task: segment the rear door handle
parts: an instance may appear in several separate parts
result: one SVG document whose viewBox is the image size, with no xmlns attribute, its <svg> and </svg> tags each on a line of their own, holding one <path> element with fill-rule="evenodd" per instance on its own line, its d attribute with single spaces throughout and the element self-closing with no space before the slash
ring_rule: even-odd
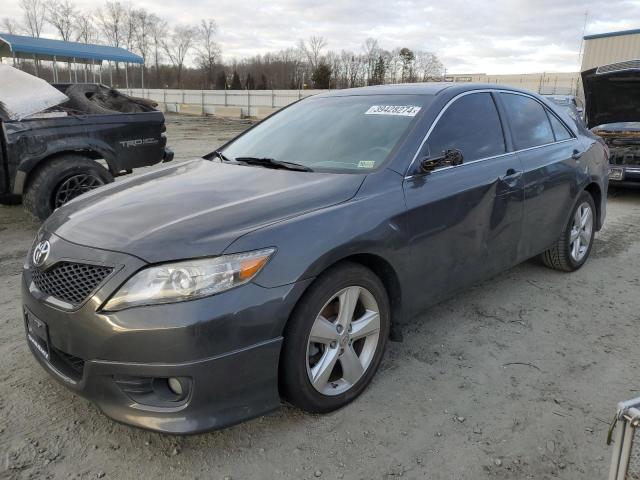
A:
<svg viewBox="0 0 640 480">
<path fill-rule="evenodd" d="M 572 155 L 572 159 L 579 161 L 582 156 L 584 152 L 580 152 L 579 150 L 575 149 L 574 148 Z"/>
</svg>

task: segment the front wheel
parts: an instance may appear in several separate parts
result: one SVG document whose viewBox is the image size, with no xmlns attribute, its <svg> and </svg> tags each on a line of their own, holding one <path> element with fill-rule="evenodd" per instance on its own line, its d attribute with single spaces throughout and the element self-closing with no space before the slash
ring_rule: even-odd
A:
<svg viewBox="0 0 640 480">
<path fill-rule="evenodd" d="M 369 384 L 381 361 L 389 334 L 390 312 L 388 297 L 382 282 L 372 271 L 358 264 L 345 263 L 329 270 L 320 276 L 299 302 L 286 328 L 281 363 L 281 388 L 286 399 L 303 410 L 314 413 L 324 413 L 340 408 L 355 399 Z"/>
<path fill-rule="evenodd" d="M 579 269 L 587 261 L 592 248 L 595 232 L 595 204 L 591 195 L 586 191 L 581 194 L 565 229 L 557 243 L 551 248 L 543 253 L 541 257 L 544 264 L 549 267 L 558 270 L 570 272 Z"/>
</svg>

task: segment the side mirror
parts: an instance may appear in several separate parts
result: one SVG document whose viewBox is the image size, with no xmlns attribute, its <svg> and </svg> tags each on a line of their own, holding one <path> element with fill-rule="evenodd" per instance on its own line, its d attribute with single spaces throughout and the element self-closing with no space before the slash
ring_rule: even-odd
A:
<svg viewBox="0 0 640 480">
<path fill-rule="evenodd" d="M 426 157 L 421 160 L 420 165 L 423 173 L 428 174 L 439 168 L 461 165 L 464 160 L 463 153 L 456 149 L 448 149 L 441 155 L 434 157 Z"/>
</svg>

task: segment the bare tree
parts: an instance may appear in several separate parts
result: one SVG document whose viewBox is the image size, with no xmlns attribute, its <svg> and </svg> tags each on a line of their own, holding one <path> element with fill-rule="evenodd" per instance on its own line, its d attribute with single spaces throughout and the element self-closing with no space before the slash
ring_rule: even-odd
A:
<svg viewBox="0 0 640 480">
<path fill-rule="evenodd" d="M 1 25 L 4 32 L 5 33 L 14 35 L 19 33 L 19 28 L 17 24 L 11 19 L 7 17 L 3 17 Z"/>
<path fill-rule="evenodd" d="M 150 30 L 154 62 L 155 68 L 156 86 L 161 88 L 162 84 L 161 81 L 160 62 L 162 55 L 162 50 L 163 48 L 162 43 L 168 29 L 167 22 L 154 15 L 150 17 Z"/>
<path fill-rule="evenodd" d="M 366 83 L 370 85 L 373 74 L 373 71 L 375 67 L 379 54 L 380 49 L 378 45 L 378 41 L 375 39 L 370 37 L 365 40 L 363 45 L 363 49 L 365 53 L 366 63 Z"/>
<path fill-rule="evenodd" d="M 38 38 L 41 36 L 47 12 L 46 3 L 42 0 L 20 0 L 19 5 L 23 12 L 24 23 L 24 27 L 28 34 Z"/>
<path fill-rule="evenodd" d="M 99 9 L 96 16 L 97 24 L 108 44 L 112 46 L 119 47 L 123 45 L 126 30 L 127 16 L 127 10 L 119 1 L 107 1 L 104 8 Z"/>
<path fill-rule="evenodd" d="M 91 15 L 84 13 L 76 13 L 73 18 L 73 25 L 75 36 L 74 35 L 75 41 L 79 41 L 85 43 L 93 43 L 97 40 L 96 28 L 93 17 Z"/>
<path fill-rule="evenodd" d="M 119 47 L 123 46 L 125 41 L 128 11 L 119 1 L 107 1 L 104 7 L 98 10 L 96 17 L 96 22 L 108 44 L 112 46 Z M 119 62 L 115 62 L 116 72 L 116 85 L 120 85 L 120 77 Z"/>
<path fill-rule="evenodd" d="M 433 52 L 425 51 L 416 52 L 416 68 L 420 80 L 424 82 L 429 81 L 442 76 L 444 68 L 441 62 Z"/>
<path fill-rule="evenodd" d="M 298 47 L 300 50 L 307 58 L 311 68 L 311 70 L 315 70 L 317 67 L 321 58 L 322 50 L 327 46 L 327 42 L 325 38 L 321 36 L 311 36 L 307 42 L 303 40 L 299 40 Z"/>
<path fill-rule="evenodd" d="M 181 88 L 182 82 L 182 74 L 185 60 L 187 55 L 191 49 L 198 34 L 197 28 L 189 26 L 177 26 L 174 29 L 168 41 L 163 41 L 163 48 L 169 59 L 176 69 L 177 80 L 178 88 Z"/>
<path fill-rule="evenodd" d="M 47 12 L 47 20 L 56 30 L 61 39 L 65 41 L 70 41 L 74 30 L 74 20 L 77 14 L 75 6 L 68 0 L 54 0 L 48 5 Z"/>
<path fill-rule="evenodd" d="M 198 53 L 197 60 L 200 66 L 206 73 L 206 88 L 212 88 L 215 83 L 214 71 L 214 67 L 217 62 L 220 55 L 220 49 L 215 39 L 215 35 L 217 31 L 216 22 L 212 19 L 202 20 L 201 24 L 198 30 Z"/>
</svg>

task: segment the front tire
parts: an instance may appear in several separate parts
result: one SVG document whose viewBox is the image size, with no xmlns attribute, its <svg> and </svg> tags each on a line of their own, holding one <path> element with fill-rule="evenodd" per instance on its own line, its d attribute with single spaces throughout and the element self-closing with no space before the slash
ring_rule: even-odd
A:
<svg viewBox="0 0 640 480">
<path fill-rule="evenodd" d="M 43 221 L 57 208 L 85 192 L 114 181 L 113 177 L 110 172 L 93 160 L 79 155 L 68 154 L 49 160 L 34 173 L 27 186 L 23 198 L 24 208 L 37 218 Z"/>
<path fill-rule="evenodd" d="M 325 413 L 343 407 L 361 394 L 371 381 L 382 359 L 390 327 L 390 310 L 388 296 L 380 279 L 370 270 L 356 263 L 343 263 L 328 270 L 319 277 L 300 300 L 285 330 L 280 368 L 281 388 L 284 397 L 293 404 L 309 413 Z"/>
<path fill-rule="evenodd" d="M 592 248 L 595 232 L 595 226 L 596 212 L 594 200 L 588 192 L 584 191 L 580 196 L 573 210 L 567 225 L 560 238 L 554 246 L 541 255 L 542 262 L 549 268 L 567 272 L 572 272 L 582 267 L 589 257 Z"/>
</svg>

